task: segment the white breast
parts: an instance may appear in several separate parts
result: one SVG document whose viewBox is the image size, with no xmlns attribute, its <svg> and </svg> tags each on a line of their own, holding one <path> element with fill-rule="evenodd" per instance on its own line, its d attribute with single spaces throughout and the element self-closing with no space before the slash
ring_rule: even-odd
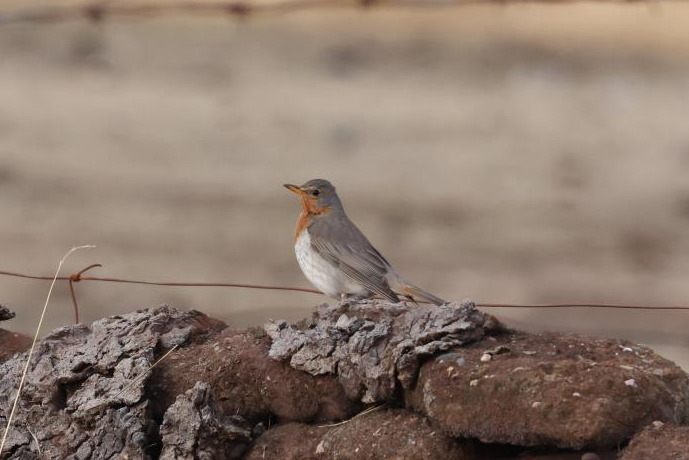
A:
<svg viewBox="0 0 689 460">
<path fill-rule="evenodd" d="M 352 294 L 359 293 L 366 290 L 363 286 L 347 277 L 344 273 L 329 263 L 315 251 L 311 245 L 310 237 L 308 233 L 308 229 L 305 229 L 298 238 L 295 244 L 295 251 L 298 262 L 306 278 L 318 289 L 330 297 L 339 298 L 341 294 Z"/>
</svg>

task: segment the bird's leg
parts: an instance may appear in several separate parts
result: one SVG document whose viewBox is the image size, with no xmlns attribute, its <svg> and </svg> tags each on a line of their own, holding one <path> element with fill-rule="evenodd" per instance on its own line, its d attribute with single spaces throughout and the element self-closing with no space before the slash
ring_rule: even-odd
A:
<svg viewBox="0 0 689 460">
<path fill-rule="evenodd" d="M 413 304 L 417 307 L 419 307 L 420 306 L 411 295 L 406 295 L 404 296 L 403 296 L 405 300 L 401 301 L 405 303 L 408 302 L 414 303 Z"/>
<path fill-rule="evenodd" d="M 340 293 L 340 300 L 341 304 L 348 305 L 352 305 L 358 302 L 359 299 L 353 294 L 344 293 Z"/>
</svg>

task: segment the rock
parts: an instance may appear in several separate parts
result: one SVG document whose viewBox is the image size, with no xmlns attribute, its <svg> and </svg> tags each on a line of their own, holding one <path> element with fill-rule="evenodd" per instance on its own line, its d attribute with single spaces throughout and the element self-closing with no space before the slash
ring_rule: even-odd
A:
<svg viewBox="0 0 689 460">
<path fill-rule="evenodd" d="M 200 380 L 207 382 L 213 392 L 218 410 L 225 413 L 238 414 L 253 422 L 266 420 L 273 415 L 283 420 L 302 421 L 323 421 L 344 419 L 355 413 L 359 406 L 346 398 L 343 389 L 334 378 L 327 376 L 314 377 L 268 357 L 270 341 L 264 333 L 252 331 L 238 332 L 227 329 L 206 343 L 195 344 L 177 351 L 155 368 L 148 389 L 162 411 L 173 403 L 176 396 L 192 388 Z"/>
<path fill-rule="evenodd" d="M 406 395 L 408 406 L 425 414 L 449 434 L 459 437 L 476 438 L 484 442 L 529 446 L 550 446 L 575 449 L 613 446 L 625 442 L 639 429 L 655 420 L 666 421 L 681 420 L 684 416 L 689 380 L 686 373 L 673 363 L 658 356 L 650 349 L 611 339 L 596 339 L 574 335 L 513 332 L 504 334 L 452 351 L 453 359 L 459 352 L 467 363 L 448 374 L 448 362 L 441 355 L 423 365 L 415 388 Z M 493 355 L 490 362 L 481 362 L 484 350 L 495 343 L 509 347 L 511 352 Z M 627 347 L 634 351 L 620 353 L 620 347 Z"/>
<path fill-rule="evenodd" d="M 14 318 L 15 314 L 15 313 L 10 310 L 5 306 L 1 304 L 0 305 L 0 321 L 5 321 Z"/>
<path fill-rule="evenodd" d="M 13 356 L 16 353 L 24 351 L 30 347 L 31 339 L 23 335 L 0 329 L 0 363 L 1 363 Z M 5 321 L 14 318 L 15 314 L 6 307 L 0 304 L 0 321 Z"/>
<path fill-rule="evenodd" d="M 5 361 L 17 353 L 23 352 L 29 349 L 32 340 L 28 337 L 20 334 L 0 329 L 0 363 Z"/>
<path fill-rule="evenodd" d="M 279 459 L 284 460 L 324 460 L 324 447 L 322 439 L 323 434 L 327 432 L 326 428 L 294 422 L 290 422 L 268 430 L 258 438 L 245 459 L 250 460 Z"/>
<path fill-rule="evenodd" d="M 500 324 L 492 317 L 478 311 L 472 302 L 452 303 L 440 307 L 393 304 L 382 300 L 357 303 L 342 303 L 336 306 L 322 305 L 318 307 L 310 324 L 300 327 L 289 325 L 283 321 L 268 323 L 263 327 L 272 340 L 269 355 L 276 360 L 288 361 L 292 367 L 314 375 L 335 375 L 349 398 L 367 403 L 387 401 L 394 398 L 398 387 L 408 389 L 414 384 L 421 360 L 440 352 L 479 340 L 488 332 L 494 332 L 500 329 Z"/>
<path fill-rule="evenodd" d="M 607 460 L 614 457 L 613 450 L 646 424 L 660 431 L 689 420 L 689 378 L 678 367 L 647 349 L 627 342 L 558 334 L 530 334 L 504 330 L 494 318 L 476 311 L 471 302 L 435 307 L 415 307 L 381 302 L 317 307 L 313 319 L 295 326 L 279 320 L 260 329 L 236 331 L 195 311 L 183 312 L 166 307 L 102 319 L 91 326 L 79 325 L 57 329 L 37 344 L 17 412 L 1 460 L 34 459 L 46 459 L 88 460 L 117 458 L 181 460 L 222 458 L 367 459 L 469 459 L 480 458 L 581 459 L 583 452 L 557 450 L 586 448 Z M 0 364 L 0 427 L 4 426 L 27 356 L 19 353 Z M 363 401 L 390 400 L 389 408 L 362 414 Z M 474 438 L 491 444 L 460 443 L 453 438 Z M 423 416 L 398 408 L 403 403 Z M 318 425 L 334 420 L 348 420 L 341 424 Z M 9 349 L 7 342 L 0 342 L 3 351 Z"/>
<path fill-rule="evenodd" d="M 64 327 L 56 330 L 38 343 L 25 383 L 20 402 L 2 459 L 22 459 L 35 457 L 38 451 L 31 430 L 40 444 L 43 459 L 111 458 L 148 459 L 156 426 L 150 414 L 151 406 L 146 398 L 145 391 L 149 368 L 165 350 L 161 346 L 162 337 L 176 330 L 189 330 L 188 340 L 192 342 L 218 330 L 225 325 L 196 311 L 184 312 L 165 307 L 152 310 L 142 310 L 123 316 L 115 316 L 97 321 L 90 328 L 84 325 Z M 17 355 L 0 365 L 0 426 L 5 426 L 16 388 L 26 361 L 26 353 Z"/>
<path fill-rule="evenodd" d="M 160 460 L 187 460 L 240 459 L 251 439 L 251 428 L 247 421 L 240 416 L 230 416 L 218 413 L 208 384 L 204 382 L 198 382 L 194 387 L 183 394 L 178 396 L 174 404 L 166 410 L 160 430 L 163 445 Z"/>
<path fill-rule="evenodd" d="M 581 456 L 581 460 L 601 460 L 599 456 L 597 454 L 593 453 L 585 453 Z"/>
<path fill-rule="evenodd" d="M 405 460 L 468 460 L 475 458 L 471 449 L 446 436 L 440 431 L 432 427 L 425 418 L 400 409 L 380 410 L 362 414 L 338 426 L 317 427 L 293 423 L 282 425 L 268 431 L 258 439 L 248 455 L 247 460 L 271 459 L 292 460 L 382 460 L 386 459 Z"/>
<path fill-rule="evenodd" d="M 664 424 L 663 426 L 657 427 L 649 426 L 636 435 L 621 455 L 620 460 L 689 460 L 689 426 L 679 426 Z"/>
</svg>

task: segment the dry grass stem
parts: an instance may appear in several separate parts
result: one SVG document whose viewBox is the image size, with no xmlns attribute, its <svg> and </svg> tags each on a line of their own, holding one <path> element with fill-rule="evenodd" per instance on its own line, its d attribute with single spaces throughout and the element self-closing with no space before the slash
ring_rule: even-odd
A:
<svg viewBox="0 0 689 460">
<path fill-rule="evenodd" d="M 336 423 L 323 425 L 319 425 L 319 428 L 334 427 L 343 425 L 359 417 L 376 411 L 388 405 L 384 402 L 383 404 L 376 406 L 371 407 L 355 415 L 349 419 Z"/>
<path fill-rule="evenodd" d="M 165 359 L 174 351 L 179 347 L 179 344 L 176 344 L 169 350 L 160 358 L 147 369 L 138 376 L 119 392 L 115 397 L 116 398 L 121 395 L 138 382 L 145 376 L 155 367 L 161 362 Z"/>
<path fill-rule="evenodd" d="M 27 429 L 35 442 L 37 447 L 37 450 L 40 457 L 42 455 L 39 441 L 37 437 L 31 429 L 27 427 Z"/>
<path fill-rule="evenodd" d="M 34 336 L 30 349 L 27 355 L 26 361 L 19 384 L 18 388 L 7 423 L 0 445 L 0 455 L 2 454 L 10 429 L 21 393 L 28 371 L 29 366 L 39 335 L 47 309 L 52 293 L 60 271 L 67 258 L 74 252 L 81 249 L 88 249 L 95 248 L 95 245 L 84 245 L 82 246 L 72 247 L 62 258 L 59 263 L 47 294 L 46 298 Z"/>
</svg>

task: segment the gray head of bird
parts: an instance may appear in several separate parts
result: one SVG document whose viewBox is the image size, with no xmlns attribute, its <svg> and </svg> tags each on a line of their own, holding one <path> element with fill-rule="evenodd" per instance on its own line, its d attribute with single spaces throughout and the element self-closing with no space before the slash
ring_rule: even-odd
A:
<svg viewBox="0 0 689 460">
<path fill-rule="evenodd" d="M 303 210 L 311 214 L 318 214 L 327 213 L 333 211 L 343 211 L 343 207 L 334 187 L 329 181 L 322 179 L 312 179 L 299 186 L 291 184 L 283 184 L 286 188 L 300 197 Z"/>
</svg>

